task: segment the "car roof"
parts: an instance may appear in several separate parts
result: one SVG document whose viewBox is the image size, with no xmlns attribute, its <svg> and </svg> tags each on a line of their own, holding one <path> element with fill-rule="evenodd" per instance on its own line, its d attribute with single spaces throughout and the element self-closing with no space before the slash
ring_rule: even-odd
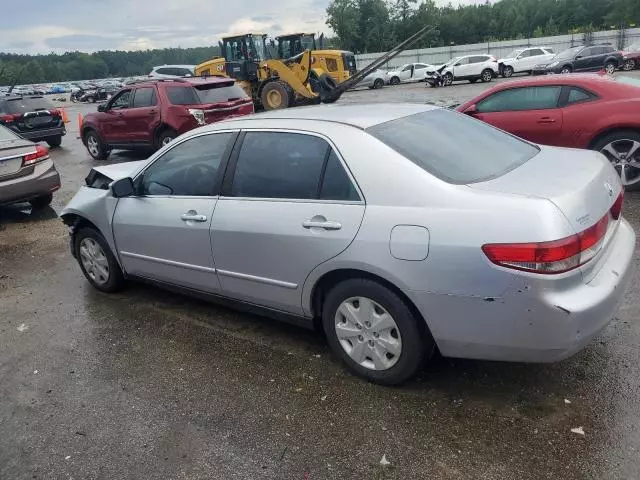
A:
<svg viewBox="0 0 640 480">
<path fill-rule="evenodd" d="M 134 81 L 124 87 L 126 88 L 137 87 L 147 87 L 160 84 L 166 86 L 186 86 L 203 85 L 212 84 L 227 83 L 231 84 L 236 82 L 234 79 L 228 77 L 214 76 L 208 76 L 206 77 L 175 78 L 159 79 L 151 79 L 138 81 Z"/>
<path fill-rule="evenodd" d="M 380 124 L 418 113 L 441 109 L 440 107 L 424 104 L 396 103 L 378 104 L 335 104 L 274 110 L 250 116 L 240 117 L 237 121 L 258 121 L 267 119 L 290 120 L 311 120 L 345 124 L 364 129 Z"/>
<path fill-rule="evenodd" d="M 525 86 L 548 85 L 581 85 L 585 86 L 590 85 L 601 85 L 615 83 L 615 80 L 607 75 L 601 75 L 593 73 L 576 73 L 568 74 L 548 75 L 528 77 L 501 83 L 491 89 L 492 91 L 496 91 L 516 86 L 521 87 Z"/>
</svg>

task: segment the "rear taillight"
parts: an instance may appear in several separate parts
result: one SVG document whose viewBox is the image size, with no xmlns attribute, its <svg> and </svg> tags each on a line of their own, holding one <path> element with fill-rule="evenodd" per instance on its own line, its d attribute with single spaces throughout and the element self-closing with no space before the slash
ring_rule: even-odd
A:
<svg viewBox="0 0 640 480">
<path fill-rule="evenodd" d="M 622 212 L 624 197 L 624 191 L 621 191 L 618 197 L 613 205 L 610 210 L 612 216 L 615 220 L 619 219 L 620 216 Z"/>
<path fill-rule="evenodd" d="M 10 114 L 3 114 L 5 115 L 0 115 L 0 121 L 4 122 L 5 123 L 10 123 L 14 122 L 17 118 L 17 116 Z"/>
<path fill-rule="evenodd" d="M 606 234 L 609 221 L 609 212 L 599 222 L 581 233 L 563 239 L 547 242 L 503 244 L 488 244 L 483 246 L 482 250 L 492 263 L 503 267 L 540 274 L 557 274 L 566 272 L 577 268 L 593 259 L 601 248 L 603 240 Z"/>
<path fill-rule="evenodd" d="M 49 158 L 49 152 L 47 148 L 40 145 L 36 145 L 36 149 L 35 153 L 28 154 L 23 157 L 23 166 L 32 165 L 45 160 Z"/>
</svg>

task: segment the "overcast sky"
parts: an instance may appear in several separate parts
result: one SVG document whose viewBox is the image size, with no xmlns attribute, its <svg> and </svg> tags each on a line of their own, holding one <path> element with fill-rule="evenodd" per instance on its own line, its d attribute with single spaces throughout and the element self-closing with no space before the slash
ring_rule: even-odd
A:
<svg viewBox="0 0 640 480">
<path fill-rule="evenodd" d="M 247 31 L 263 31 L 272 35 L 294 31 L 329 32 L 325 23 L 328 0 L 112 0 L 2 0 L 0 10 L 0 51 L 20 53 L 60 53 L 71 50 L 92 51 L 107 49 L 138 50 L 152 48 L 205 46 L 215 44 L 223 34 Z M 453 4 L 481 3 L 485 0 L 452 0 Z M 436 0 L 442 6 L 450 0 Z"/>
</svg>

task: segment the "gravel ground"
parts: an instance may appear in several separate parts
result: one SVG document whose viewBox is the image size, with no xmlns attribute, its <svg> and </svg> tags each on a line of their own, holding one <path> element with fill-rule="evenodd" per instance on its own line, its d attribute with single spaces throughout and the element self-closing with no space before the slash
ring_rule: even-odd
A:
<svg viewBox="0 0 640 480">
<path fill-rule="evenodd" d="M 113 297 L 91 290 L 68 252 L 66 230 L 55 213 L 70 199 L 93 163 L 77 138 L 76 115 L 96 106 L 73 106 L 68 109 L 72 120 L 62 148 L 51 151 L 64 181 L 51 209 L 34 215 L 21 206 L 0 209 L 0 479 L 407 479 L 411 478 L 452 479 L 640 479 L 640 383 L 639 268 L 618 315 L 597 340 L 571 359 L 549 366 L 437 359 L 415 380 L 400 388 L 382 388 L 351 377 L 331 355 L 322 338 L 311 332 L 138 284 Z M 420 83 L 373 91 L 360 90 L 346 94 L 340 102 L 387 101 L 461 103 L 488 86 L 464 84 L 444 89 L 428 89 Z M 626 194 L 625 215 L 640 235 L 640 194 Z M 116 153 L 109 162 L 139 159 L 135 154 Z M 585 435 L 570 432 L 582 426 Z"/>
</svg>

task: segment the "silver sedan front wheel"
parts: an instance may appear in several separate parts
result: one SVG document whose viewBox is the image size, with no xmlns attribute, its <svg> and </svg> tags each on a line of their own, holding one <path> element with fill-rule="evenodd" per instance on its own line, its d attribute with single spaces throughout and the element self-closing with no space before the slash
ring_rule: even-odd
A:
<svg viewBox="0 0 640 480">
<path fill-rule="evenodd" d="M 93 239 L 89 237 L 82 239 L 79 247 L 80 259 L 87 275 L 98 285 L 105 285 L 109 280 L 109 263 L 105 253 L 101 246 Z"/>
<path fill-rule="evenodd" d="M 640 182 L 640 141 L 629 139 L 617 139 L 607 143 L 600 151 L 608 158 L 620 176 L 623 185 L 626 187 L 632 186 Z"/>
<path fill-rule="evenodd" d="M 340 344 L 349 357 L 357 364 L 369 370 L 387 370 L 396 364 L 402 352 L 402 340 L 398 326 L 391 315 L 382 307 L 371 299 L 364 297 L 353 297 L 341 302 L 335 316 L 335 331 Z"/>
</svg>

